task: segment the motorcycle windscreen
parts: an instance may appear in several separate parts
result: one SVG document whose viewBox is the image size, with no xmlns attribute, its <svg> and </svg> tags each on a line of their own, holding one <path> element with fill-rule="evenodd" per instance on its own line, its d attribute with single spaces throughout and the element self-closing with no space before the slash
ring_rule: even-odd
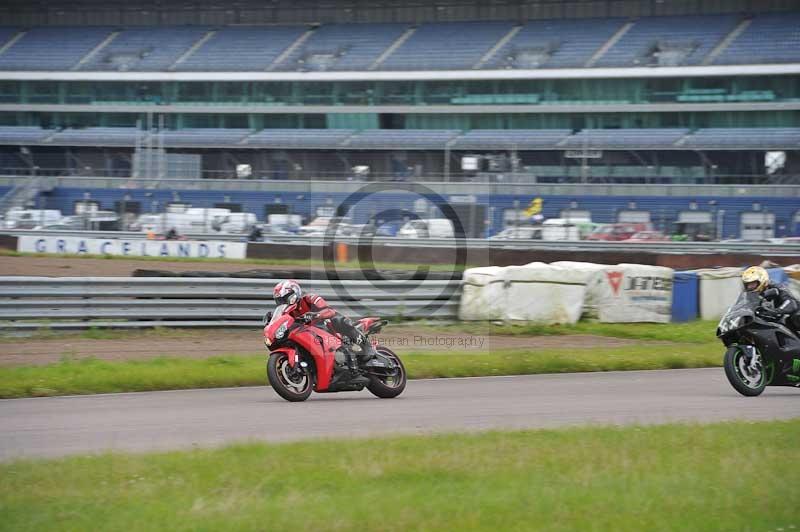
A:
<svg viewBox="0 0 800 532">
<path fill-rule="evenodd" d="M 288 305 L 284 304 L 277 306 L 273 312 L 271 319 L 268 324 L 268 325 L 273 323 L 274 322 L 284 314 Z"/>
<path fill-rule="evenodd" d="M 736 329 L 742 326 L 748 317 L 752 318 L 756 309 L 760 303 L 760 297 L 757 292 L 743 291 L 734 303 L 722 317 L 718 325 L 718 332 L 725 333 Z"/>
</svg>

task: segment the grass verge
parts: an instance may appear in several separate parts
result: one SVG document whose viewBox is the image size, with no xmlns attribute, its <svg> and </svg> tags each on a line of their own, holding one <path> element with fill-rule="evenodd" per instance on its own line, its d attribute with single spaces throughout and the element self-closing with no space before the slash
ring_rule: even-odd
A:
<svg viewBox="0 0 800 532">
<path fill-rule="evenodd" d="M 462 323 L 450 325 L 446 329 L 473 334 L 527 336 L 585 334 L 620 338 L 680 342 L 705 342 L 714 341 L 717 321 L 706 321 L 698 320 L 693 322 L 664 324 L 658 323 L 603 323 L 591 321 L 582 321 L 572 325 L 502 324 L 481 322 L 477 323 Z"/>
<path fill-rule="evenodd" d="M 614 428 L 589 428 L 385 438 L 362 440 L 233 445 L 225 448 L 140 455 L 112 454 L 41 461 L 21 461 L 0 465 L 0 530 L 28 531 L 71 530 L 139 531 L 296 530 L 375 530 L 386 531 L 427 530 L 580 530 L 637 531 L 784 530 L 799 527 L 795 479 L 785 471 L 786 457 L 794 455 L 800 436 L 800 422 L 733 423 Z"/>
<path fill-rule="evenodd" d="M 151 257 L 83 254 L 79 255 L 51 253 L 46 254 L 0 249 L 0 256 L 13 257 L 33 257 L 45 260 L 49 258 L 72 259 L 95 259 L 135 261 L 145 263 L 142 267 L 156 268 L 152 263 L 165 262 L 206 263 L 227 263 L 241 265 L 251 265 L 297 267 L 322 269 L 326 267 L 324 260 L 312 259 L 244 259 L 206 258 L 182 257 Z M 430 271 L 460 271 L 471 266 L 465 265 L 432 264 L 426 265 L 407 263 L 374 262 L 368 265 L 379 270 L 411 270 L 426 269 Z M 337 269 L 362 269 L 362 264 L 356 260 L 345 263 L 337 263 Z"/>
<path fill-rule="evenodd" d="M 464 334 L 490 336 L 494 335 L 527 336 L 531 337 L 580 334 L 653 341 L 665 341 L 695 343 L 706 343 L 714 341 L 717 321 L 696 321 L 684 323 L 659 324 L 655 323 L 604 323 L 585 321 L 572 325 L 511 325 L 482 322 L 461 323 L 442 325 L 415 320 L 400 322 L 392 322 L 385 332 L 390 336 L 394 332 L 403 332 L 411 328 L 416 332 L 432 334 Z M 0 341 L 23 341 L 27 338 L 36 339 L 76 338 L 89 339 L 125 339 L 138 340 L 152 338 L 192 338 L 196 332 L 190 329 L 174 329 L 157 327 L 152 329 L 136 330 L 123 330 L 92 328 L 81 331 L 61 331 L 44 328 L 28 333 L 0 334 Z"/>
<path fill-rule="evenodd" d="M 66 358 L 58 363 L 40 366 L 0 367 L 0 398 L 122 392 L 259 385 L 265 384 L 265 355 L 232 355 L 205 359 L 169 358 L 109 362 L 93 359 L 71 360 Z M 612 349 L 504 350 L 488 352 L 446 354 L 441 352 L 409 352 L 402 355 L 410 378 L 429 378 L 625 370 L 668 369 L 720 366 L 721 357 L 716 345 L 675 344 L 671 345 L 639 346 Z"/>
</svg>

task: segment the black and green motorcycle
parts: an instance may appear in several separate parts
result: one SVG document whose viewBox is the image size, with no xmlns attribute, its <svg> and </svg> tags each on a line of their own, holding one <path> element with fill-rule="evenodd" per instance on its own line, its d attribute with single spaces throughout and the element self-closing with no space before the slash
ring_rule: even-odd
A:
<svg viewBox="0 0 800 532">
<path fill-rule="evenodd" d="M 721 319 L 717 328 L 716 335 L 727 347 L 724 357 L 724 369 L 727 377 L 734 389 L 744 396 L 759 396 L 767 386 L 800 386 L 800 336 L 780 322 L 764 319 L 760 310 L 762 301 L 758 293 L 744 291 Z"/>
</svg>

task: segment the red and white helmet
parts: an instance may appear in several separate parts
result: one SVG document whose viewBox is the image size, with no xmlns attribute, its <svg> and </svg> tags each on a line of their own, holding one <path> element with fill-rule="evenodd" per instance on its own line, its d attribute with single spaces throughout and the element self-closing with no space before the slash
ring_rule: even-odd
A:
<svg viewBox="0 0 800 532">
<path fill-rule="evenodd" d="M 294 280 L 285 280 L 280 282 L 274 287 L 273 294 L 276 305 L 285 305 L 283 304 L 291 305 L 297 302 L 302 296 L 302 290 L 299 284 Z"/>
</svg>

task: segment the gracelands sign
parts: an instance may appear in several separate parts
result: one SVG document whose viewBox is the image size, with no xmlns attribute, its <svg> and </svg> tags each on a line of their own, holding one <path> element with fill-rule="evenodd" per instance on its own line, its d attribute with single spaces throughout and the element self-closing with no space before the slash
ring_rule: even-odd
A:
<svg viewBox="0 0 800 532">
<path fill-rule="evenodd" d="M 222 241 L 164 241 L 137 239 L 96 239 L 76 237 L 56 237 L 22 236 L 18 238 L 18 252 L 88 255 L 107 255 L 153 257 L 225 258 L 242 259 L 246 257 L 246 243 Z"/>
</svg>

